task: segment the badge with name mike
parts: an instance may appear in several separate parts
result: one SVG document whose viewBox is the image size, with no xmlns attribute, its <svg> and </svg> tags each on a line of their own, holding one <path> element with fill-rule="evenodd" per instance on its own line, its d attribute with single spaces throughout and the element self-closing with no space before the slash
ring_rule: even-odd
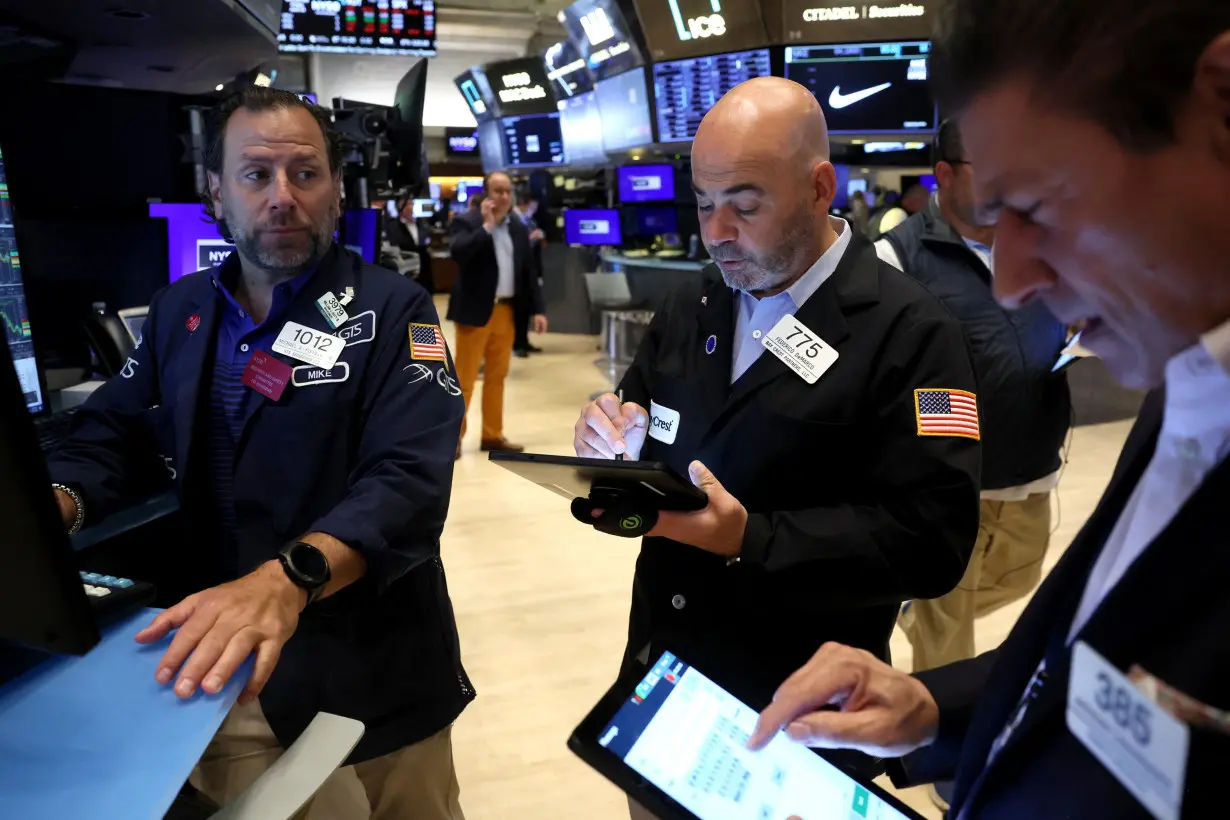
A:
<svg viewBox="0 0 1230 820">
<path fill-rule="evenodd" d="M 782 361 L 808 384 L 815 384 L 819 379 L 838 359 L 838 352 L 791 315 L 782 318 L 762 339 L 763 346 Z"/>
<path fill-rule="evenodd" d="M 349 320 L 347 312 L 335 295 L 331 291 L 326 293 L 316 300 L 316 305 L 321 314 L 329 324 L 331 329 L 336 329 Z"/>
</svg>

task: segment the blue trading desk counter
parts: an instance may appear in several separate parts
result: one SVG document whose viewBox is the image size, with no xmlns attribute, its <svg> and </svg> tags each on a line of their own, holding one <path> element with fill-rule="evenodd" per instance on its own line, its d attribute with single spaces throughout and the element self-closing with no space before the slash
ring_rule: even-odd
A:
<svg viewBox="0 0 1230 820">
<path fill-rule="evenodd" d="M 170 637 L 152 646 L 139 646 L 133 638 L 159 611 L 147 608 L 104 629 L 101 642 L 84 656 L 52 656 L 0 687 L 0 819 L 31 820 L 161 820 L 252 673 L 251 657 L 219 695 L 179 699 L 169 686 L 158 686 L 153 676 Z"/>
</svg>

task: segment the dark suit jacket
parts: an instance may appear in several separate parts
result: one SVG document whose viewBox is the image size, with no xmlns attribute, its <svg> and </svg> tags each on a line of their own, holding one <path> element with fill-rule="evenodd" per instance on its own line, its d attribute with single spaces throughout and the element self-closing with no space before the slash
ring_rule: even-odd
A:
<svg viewBox="0 0 1230 820">
<path fill-rule="evenodd" d="M 495 303 L 498 280 L 498 267 L 493 238 L 483 227 L 481 213 L 464 213 L 456 216 L 449 227 L 452 238 L 451 255 L 458 265 L 458 273 L 449 302 L 447 318 L 459 324 L 483 327 L 489 320 Z M 528 231 L 517 216 L 510 214 L 508 225 L 514 248 L 515 309 L 537 315 L 544 312 L 542 296 L 531 250 Z"/>
<path fill-rule="evenodd" d="M 889 768 L 898 786 L 956 777 L 952 818 L 1150 818 L 1150 814 L 1066 728 L 1065 717 L 1071 651 L 1064 641 L 1094 562 L 1152 456 L 1161 426 L 1163 395 L 1159 391 L 1148 397 L 1101 503 L 997 651 L 918 675 L 940 705 L 940 729 L 936 742 Z M 1230 554 L 1225 529 L 1225 500 L 1230 490 L 1230 460 L 1223 460 L 1170 524 L 1131 567 L 1077 636 L 1125 673 L 1135 664 L 1191 697 L 1222 710 L 1230 708 Z M 1192 727 L 1182 817 L 1224 816 L 1222 779 L 1230 761 L 1230 736 Z M 1041 658 L 1047 658 L 1048 676 L 1021 722 L 992 764 L 986 765 L 991 746 L 1011 716 Z"/>
</svg>

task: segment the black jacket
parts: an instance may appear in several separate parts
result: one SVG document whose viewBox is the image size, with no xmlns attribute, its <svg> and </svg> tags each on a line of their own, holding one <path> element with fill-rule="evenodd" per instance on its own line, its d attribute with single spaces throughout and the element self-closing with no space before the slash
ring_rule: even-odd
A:
<svg viewBox="0 0 1230 820">
<path fill-rule="evenodd" d="M 814 385 L 808 385 L 768 350 L 731 386 L 730 379 L 735 319 L 735 298 L 714 267 L 677 289 L 655 316 L 623 382 L 624 399 L 651 409 L 651 403 L 679 412 L 673 445 L 649 437 L 640 458 L 666 462 L 683 475 L 694 458 L 703 462 L 750 513 L 740 563 L 733 564 L 693 547 L 657 538 L 645 539 L 637 564 L 625 672 L 646 645 L 672 649 L 749 703 L 766 703 L 779 684 L 828 640 L 847 642 L 885 658 L 900 601 L 944 595 L 958 583 L 968 561 L 977 533 L 980 447 L 970 438 L 919 436 L 915 413 L 916 388 L 974 389 L 973 369 L 959 323 L 918 284 L 878 259 L 870 242 L 855 234 L 835 273 L 798 310 L 795 317 L 838 351 L 840 358 Z"/>
<path fill-rule="evenodd" d="M 1071 818 L 1146 820 L 1151 817 L 1065 726 L 1070 651 L 1064 642 L 1092 567 L 1153 455 L 1161 425 L 1163 394 L 1156 392 L 1148 397 L 1107 489 L 1090 519 L 1041 587 L 1000 649 L 973 659 L 918 674 L 940 705 L 940 729 L 936 742 L 889 768 L 898 786 L 956 778 L 951 817 L 1008 820 Z M 1223 459 L 1176 517 L 1133 564 L 1076 636 L 1125 673 L 1136 663 L 1177 690 L 1220 710 L 1230 709 L 1230 555 L 1225 536 L 1225 500 L 1230 492 L 1230 459 Z M 1230 735 L 1192 726 L 1182 816 L 1186 818 L 1224 817 L 1224 779 L 1230 759 Z M 1036 667 L 1045 656 L 1049 677 L 994 762 L 986 765 L 991 746 L 1013 713 Z"/>
<path fill-rule="evenodd" d="M 352 286 L 355 298 L 346 308 L 351 318 L 334 335 L 349 339 L 336 366 L 328 372 L 267 351 L 296 370 L 278 402 L 254 396 L 235 452 L 234 503 L 239 526 L 237 555 L 223 555 L 212 499 L 209 441 L 209 387 L 221 309 L 210 270 L 188 275 L 153 296 L 141 343 L 122 372 L 98 389 L 76 414 L 71 435 L 48 461 L 53 480 L 79 488 L 92 521 L 125 503 L 130 482 L 152 464 L 178 494 L 186 523 L 183 543 L 166 544 L 201 568 L 201 589 L 229 578 L 208 576 L 225 565 L 243 575 L 275 556 L 282 545 L 309 531 L 327 532 L 365 555 L 369 571 L 362 580 L 306 609 L 259 701 L 279 741 L 288 746 L 320 710 L 358 719 L 367 729 L 350 762 L 382 755 L 426 738 L 451 723 L 474 695 L 461 664 L 457 633 L 440 558 L 440 537 L 449 504 L 455 445 L 464 408 L 460 394 L 441 362 L 423 362 L 433 379 L 410 379 L 407 333 L 409 323 L 438 324 L 431 298 L 416 283 L 335 247 L 297 297 L 286 318 L 327 334 L 331 331 L 314 303 L 325 291 L 340 294 Z M 239 265 L 237 254 L 223 265 Z"/>
<path fill-rule="evenodd" d="M 498 267 L 493 238 L 483 227 L 481 214 L 468 212 L 456 215 L 449 226 L 452 238 L 451 255 L 458 265 L 458 272 L 448 306 L 447 318 L 459 324 L 480 327 L 488 323 L 495 303 L 498 280 Z M 526 315 L 543 313 L 543 301 L 527 229 L 517 216 L 510 213 L 508 223 L 514 250 L 515 308 Z"/>
<path fill-rule="evenodd" d="M 934 197 L 928 207 L 883 236 L 896 251 L 906 273 L 923 284 L 960 320 L 970 344 L 977 378 L 983 439 L 982 488 L 990 491 L 1023 485 L 1054 473 L 1061 465 L 1060 451 L 1070 427 L 1072 411 L 1066 374 L 1051 371 L 1066 343 L 1066 329 L 1040 300 L 1013 312 L 1000 307 L 992 295 L 990 271 L 941 215 Z"/>
</svg>

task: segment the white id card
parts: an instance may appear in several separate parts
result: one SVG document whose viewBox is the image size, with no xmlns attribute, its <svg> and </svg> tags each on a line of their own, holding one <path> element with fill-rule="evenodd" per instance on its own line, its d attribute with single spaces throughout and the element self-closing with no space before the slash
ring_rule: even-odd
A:
<svg viewBox="0 0 1230 820">
<path fill-rule="evenodd" d="M 1072 733 L 1157 820 L 1179 820 L 1189 747 L 1189 727 L 1141 693 L 1126 676 L 1082 640 L 1073 645 L 1066 715 L 1066 723 Z"/>
<path fill-rule="evenodd" d="M 332 329 L 336 329 L 349 320 L 347 312 L 332 292 L 327 292 L 315 301 L 319 311 L 329 324 Z"/>
<path fill-rule="evenodd" d="M 792 315 L 783 317 L 762 339 L 763 346 L 782 361 L 809 384 L 814 384 L 838 359 L 838 352 L 822 340 Z"/>
<path fill-rule="evenodd" d="M 345 344 L 345 340 L 294 322 L 287 322 L 272 346 L 273 351 L 289 356 L 312 365 L 326 369 L 332 369 L 336 363 Z"/>
</svg>

